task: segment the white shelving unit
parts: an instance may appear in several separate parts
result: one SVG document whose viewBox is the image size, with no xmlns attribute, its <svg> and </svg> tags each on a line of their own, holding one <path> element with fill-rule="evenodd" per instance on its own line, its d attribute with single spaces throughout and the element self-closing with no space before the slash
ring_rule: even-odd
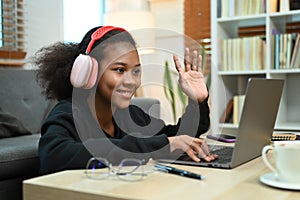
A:
<svg viewBox="0 0 300 200">
<path fill-rule="evenodd" d="M 235 95 L 244 94 L 248 78 L 253 77 L 278 78 L 285 79 L 285 83 L 283 95 L 281 101 L 276 123 L 275 130 L 279 130 L 300 131 L 300 69 L 285 69 L 275 70 L 272 64 L 273 55 L 272 50 L 272 30 L 276 30 L 281 33 L 285 33 L 285 27 L 287 22 L 300 22 L 300 10 L 295 10 L 287 12 L 266 13 L 246 16 L 232 17 L 221 18 L 220 8 L 221 0 L 211 0 L 211 28 L 212 50 L 212 67 L 211 71 L 212 75 L 212 83 L 210 92 L 211 96 L 212 106 L 211 110 L 212 114 L 212 131 L 216 131 L 221 130 L 225 131 L 228 129 L 233 130 L 237 130 L 237 125 L 219 123 L 219 120 L 227 106 L 228 101 Z M 264 25 L 266 29 L 266 38 L 265 67 L 263 70 L 255 71 L 221 71 L 222 62 L 221 57 L 222 50 L 221 45 L 223 39 L 234 38 L 238 38 L 238 27 L 255 26 L 259 25 Z"/>
</svg>

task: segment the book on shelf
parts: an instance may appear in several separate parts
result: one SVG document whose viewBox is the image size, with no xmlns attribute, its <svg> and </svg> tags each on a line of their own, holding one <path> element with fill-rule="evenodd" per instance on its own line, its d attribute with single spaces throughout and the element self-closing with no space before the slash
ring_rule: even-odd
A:
<svg viewBox="0 0 300 200">
<path fill-rule="evenodd" d="M 294 22 L 287 22 L 285 26 L 286 26 L 285 31 L 285 33 L 291 33 L 300 32 L 300 22 L 298 21 Z"/>
<path fill-rule="evenodd" d="M 299 68 L 300 54 L 300 34 L 297 34 L 294 44 L 293 50 L 292 52 L 291 65 L 290 63 L 291 68 Z"/>
<path fill-rule="evenodd" d="M 234 98 L 230 99 L 227 105 L 225 110 L 220 119 L 220 123 L 232 123 L 233 107 L 233 99 Z"/>
<path fill-rule="evenodd" d="M 287 34 L 286 39 L 287 40 L 286 45 L 286 68 L 288 69 L 290 68 L 291 58 L 292 48 L 293 44 L 291 43 L 293 43 L 292 38 L 293 35 L 291 34 Z"/>
<path fill-rule="evenodd" d="M 281 34 L 277 34 L 273 35 L 272 43 L 272 47 L 274 58 L 273 62 L 274 64 L 274 69 L 292 69 L 299 68 L 300 64 L 300 41 L 299 43 L 300 38 L 299 33 L 285 33 Z"/>
<path fill-rule="evenodd" d="M 279 0 L 279 12 L 287 12 L 291 10 L 299 10 L 300 8 L 300 1 L 298 0 Z"/>
<path fill-rule="evenodd" d="M 269 7 L 268 10 L 270 13 L 277 12 L 287 12 L 291 10 L 296 10 L 300 9 L 300 1 L 298 0 L 268 0 Z"/>
<path fill-rule="evenodd" d="M 219 0 L 219 5 L 221 5 L 221 12 L 219 16 L 222 18 L 231 17 L 243 16 L 260 14 L 263 13 L 265 13 L 266 9 L 266 7 L 265 0 Z"/>
<path fill-rule="evenodd" d="M 221 71 L 243 71 L 248 70 L 252 71 L 257 70 L 261 70 L 265 68 L 265 55 L 266 51 L 265 40 L 265 36 L 256 36 L 252 37 L 230 38 L 222 40 L 221 55 Z"/>
<path fill-rule="evenodd" d="M 257 26 L 250 26 L 242 27 L 238 27 L 238 37 L 242 37 L 257 36 L 262 36 L 266 35 L 266 29 L 265 25 L 259 25 Z"/>
<path fill-rule="evenodd" d="M 224 111 L 224 112 L 220 118 L 220 123 L 232 123 L 235 125 L 237 125 L 239 123 L 241 116 L 245 99 L 245 95 L 236 95 L 232 98 L 230 99 Z"/>
<path fill-rule="evenodd" d="M 268 5 L 269 3 L 268 7 L 269 5 L 268 10 L 268 12 L 273 13 L 274 12 L 278 12 L 279 10 L 279 5 L 278 0 L 268 0 Z"/>
<path fill-rule="evenodd" d="M 280 41 L 279 43 L 280 39 L 280 34 L 275 34 L 277 35 L 273 35 L 274 45 L 274 69 L 279 69 L 279 51 Z"/>
<path fill-rule="evenodd" d="M 222 18 L 229 17 L 229 7 L 228 9 L 229 3 L 228 5 L 229 1 L 230 0 L 220 0 L 221 4 L 221 11 L 220 9 L 221 13 L 220 17 Z"/>
<path fill-rule="evenodd" d="M 280 1 L 279 4 L 279 11 L 282 12 L 286 12 L 290 11 L 290 0 L 278 0 Z"/>
<path fill-rule="evenodd" d="M 290 0 L 290 10 L 296 10 L 300 9 L 300 1 L 298 0 Z"/>
<path fill-rule="evenodd" d="M 235 95 L 233 98 L 233 114 L 232 116 L 233 120 L 233 124 L 237 125 L 237 123 L 238 125 L 242 114 L 243 107 L 245 99 L 245 95 Z"/>
</svg>

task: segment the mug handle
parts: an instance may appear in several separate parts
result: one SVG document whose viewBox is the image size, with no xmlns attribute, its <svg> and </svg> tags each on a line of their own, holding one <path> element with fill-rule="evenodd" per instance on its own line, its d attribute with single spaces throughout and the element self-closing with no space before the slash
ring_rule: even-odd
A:
<svg viewBox="0 0 300 200">
<path fill-rule="evenodd" d="M 265 146 L 262 150 L 262 157 L 264 162 L 267 166 L 267 167 L 273 171 L 273 173 L 274 171 L 276 176 L 278 174 L 276 169 L 271 165 L 266 155 L 267 154 L 269 150 L 273 150 L 274 147 L 270 145 Z"/>
</svg>

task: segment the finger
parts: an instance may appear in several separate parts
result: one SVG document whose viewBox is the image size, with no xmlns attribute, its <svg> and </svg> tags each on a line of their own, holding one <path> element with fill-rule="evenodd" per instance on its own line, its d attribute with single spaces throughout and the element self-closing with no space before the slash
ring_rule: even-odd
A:
<svg viewBox="0 0 300 200">
<path fill-rule="evenodd" d="M 192 142 L 189 144 L 190 148 L 192 148 L 196 154 L 198 154 L 199 157 L 204 157 L 208 154 L 202 149 L 203 141 L 203 140 L 199 138 L 194 138 Z"/>
<path fill-rule="evenodd" d="M 206 154 L 202 149 L 202 144 L 200 143 L 194 142 L 190 144 L 190 149 L 191 147 L 193 151 L 194 150 L 195 153 L 199 155 L 206 155 Z"/>
<path fill-rule="evenodd" d="M 173 59 L 175 64 L 176 69 L 180 74 L 183 70 L 181 66 L 180 62 L 177 55 L 173 55 Z"/>
<path fill-rule="evenodd" d="M 185 148 L 186 153 L 189 150 L 191 150 L 195 153 L 193 154 L 198 154 L 199 152 L 203 152 L 201 148 L 202 143 L 203 143 L 202 139 L 198 138 L 187 137 L 183 138 L 183 140 L 182 140 L 184 145 L 181 147 Z"/>
<path fill-rule="evenodd" d="M 210 161 L 214 160 L 218 158 L 218 155 L 214 154 L 211 154 L 207 144 L 206 141 L 203 141 L 203 143 L 201 147 L 203 151 L 203 152 L 207 155 L 203 157 L 206 161 Z"/>
<path fill-rule="evenodd" d="M 191 69 L 191 61 L 189 48 L 186 48 L 185 51 L 185 67 L 186 71 L 190 71 Z"/>
<path fill-rule="evenodd" d="M 195 71 L 197 70 L 198 60 L 198 53 L 195 49 L 193 52 L 192 69 L 191 67 L 191 69 Z"/>
<path fill-rule="evenodd" d="M 213 159 L 214 160 L 220 157 L 218 156 L 220 155 L 215 154 L 211 154 L 211 156 Z"/>
<path fill-rule="evenodd" d="M 202 57 L 200 54 L 198 57 L 198 65 L 197 63 L 198 69 L 197 68 L 198 72 L 202 72 Z"/>
<path fill-rule="evenodd" d="M 210 155 L 210 151 L 207 144 L 205 140 L 203 140 L 201 147 L 204 152 L 205 153 L 207 154 L 205 155 Z"/>
<path fill-rule="evenodd" d="M 198 157 L 196 153 L 195 155 L 195 152 L 191 149 L 190 149 L 186 151 L 186 153 L 192 160 L 196 162 L 200 162 L 201 161 L 199 157 Z"/>
<path fill-rule="evenodd" d="M 207 161 L 211 161 L 207 159 L 207 154 L 200 148 L 197 153 L 197 155 L 198 157 L 203 159 Z"/>
<path fill-rule="evenodd" d="M 198 153 L 198 157 L 202 158 L 207 161 L 211 161 L 215 159 L 210 153 L 207 145 L 205 141 L 201 139 L 198 139 L 197 144 L 198 147 L 194 146 L 195 145 L 191 146 L 194 150 L 195 151 Z"/>
<path fill-rule="evenodd" d="M 190 146 L 194 147 L 194 149 L 198 149 L 199 148 L 200 150 L 203 143 L 203 140 L 199 138 L 192 138 L 192 140 L 189 145 Z"/>
<path fill-rule="evenodd" d="M 202 157 L 202 158 L 207 161 L 209 162 L 214 160 L 220 157 L 216 154 L 208 154 Z"/>
<path fill-rule="evenodd" d="M 220 157 L 216 154 L 211 154 L 207 157 L 209 157 L 210 161 L 214 160 Z"/>
</svg>

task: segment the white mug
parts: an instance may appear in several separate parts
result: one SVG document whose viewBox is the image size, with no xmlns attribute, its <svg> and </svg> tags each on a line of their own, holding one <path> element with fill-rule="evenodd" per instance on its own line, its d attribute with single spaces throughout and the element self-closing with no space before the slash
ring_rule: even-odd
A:
<svg viewBox="0 0 300 200">
<path fill-rule="evenodd" d="M 300 141 L 274 141 L 274 143 L 270 145 L 265 146 L 262 150 L 262 157 L 264 162 L 275 174 L 278 178 L 280 180 L 292 183 L 300 183 Z M 275 167 L 271 164 L 266 156 L 269 150 L 271 150 L 274 152 L 274 156 L 275 162 L 276 167 Z"/>
</svg>

